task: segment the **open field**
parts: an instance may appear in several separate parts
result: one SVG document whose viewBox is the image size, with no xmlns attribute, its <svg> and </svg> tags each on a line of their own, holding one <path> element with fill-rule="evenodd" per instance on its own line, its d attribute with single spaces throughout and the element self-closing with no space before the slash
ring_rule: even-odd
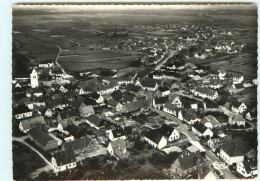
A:
<svg viewBox="0 0 260 181">
<path fill-rule="evenodd" d="M 99 68 L 119 69 L 126 68 L 130 66 L 130 62 L 138 58 L 138 56 L 135 52 L 131 51 L 117 51 L 95 50 L 85 50 L 84 53 L 80 54 L 66 55 L 61 54 L 60 60 L 59 60 L 62 66 L 63 66 L 71 71 L 84 71 L 88 70 L 89 71 Z"/>
<path fill-rule="evenodd" d="M 227 61 L 223 61 L 215 63 L 211 63 L 211 65 L 212 67 L 221 69 L 231 73 L 240 73 L 245 76 L 256 77 L 257 75 L 257 63 L 256 58 L 257 60 L 257 55 L 253 53 L 242 53 L 237 56 L 227 59 L 225 60 Z"/>
<path fill-rule="evenodd" d="M 37 62 L 48 59 L 54 60 L 59 50 L 54 46 L 57 44 L 63 49 L 60 60 L 67 70 L 76 71 L 95 69 L 102 67 L 110 68 L 116 66 L 115 68 L 125 68 L 129 66 L 129 62 L 136 57 L 136 53 L 132 52 L 123 53 L 107 52 L 106 51 L 94 52 L 86 51 L 91 46 L 113 46 L 118 45 L 123 38 L 115 38 L 107 37 L 103 35 L 97 36 L 95 31 L 110 32 L 116 30 L 126 30 L 130 33 L 128 38 L 138 38 L 158 36 L 172 36 L 175 34 L 158 30 L 153 30 L 152 26 L 145 30 L 136 29 L 134 25 L 161 25 L 198 24 L 210 26 L 221 26 L 225 29 L 236 28 L 240 28 L 244 35 L 249 37 L 257 30 L 255 25 L 257 19 L 255 15 L 255 10 L 247 11 L 239 9 L 228 9 L 228 15 L 225 8 L 216 9 L 212 8 L 205 9 L 201 11 L 197 9 L 184 10 L 178 9 L 173 10 L 165 8 L 164 10 L 147 10 L 104 11 L 88 10 L 65 12 L 60 12 L 52 9 L 43 11 L 39 10 L 15 10 L 13 13 L 13 39 L 24 44 L 17 51 L 25 54 Z M 253 42 L 250 49 L 256 48 L 256 42 Z M 250 39 L 239 37 L 244 39 L 240 42 Z M 255 37 L 251 37 L 252 40 L 256 40 Z"/>
</svg>

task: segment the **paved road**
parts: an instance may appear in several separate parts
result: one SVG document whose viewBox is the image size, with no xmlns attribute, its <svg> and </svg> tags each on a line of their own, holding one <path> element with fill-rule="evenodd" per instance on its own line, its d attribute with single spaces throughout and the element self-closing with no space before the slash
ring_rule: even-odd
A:
<svg viewBox="0 0 260 181">
<path fill-rule="evenodd" d="M 161 115 L 163 115 L 169 119 L 169 118 L 173 120 L 173 121 L 179 125 L 179 129 L 178 127 L 179 132 L 180 132 L 186 135 L 190 140 L 195 141 L 199 141 L 199 140 L 192 132 L 188 130 L 186 124 L 183 124 L 180 120 L 173 116 L 169 114 L 154 108 L 151 108 L 151 110 L 156 110 L 156 112 L 160 112 Z M 202 145 L 202 146 L 206 151 L 206 155 L 211 161 L 212 162 L 216 161 L 219 162 L 223 162 L 214 154 L 213 154 L 211 150 L 207 148 Z M 236 179 L 237 177 L 228 169 L 221 169 L 221 170 L 225 176 L 225 178 L 230 179 Z"/>
<path fill-rule="evenodd" d="M 166 58 L 160 62 L 156 65 L 155 70 L 159 70 L 163 64 L 165 64 L 169 58 L 170 58 L 178 52 L 177 50 L 170 50 L 170 53 L 167 58 Z"/>
</svg>

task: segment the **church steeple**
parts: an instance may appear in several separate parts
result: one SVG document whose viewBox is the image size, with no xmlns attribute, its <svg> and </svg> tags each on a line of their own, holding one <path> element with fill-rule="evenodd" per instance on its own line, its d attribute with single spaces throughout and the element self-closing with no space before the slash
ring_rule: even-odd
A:
<svg viewBox="0 0 260 181">
<path fill-rule="evenodd" d="M 33 69 L 32 74 L 31 72 L 30 77 L 31 87 L 34 88 L 38 87 L 38 75 L 35 69 Z"/>
</svg>

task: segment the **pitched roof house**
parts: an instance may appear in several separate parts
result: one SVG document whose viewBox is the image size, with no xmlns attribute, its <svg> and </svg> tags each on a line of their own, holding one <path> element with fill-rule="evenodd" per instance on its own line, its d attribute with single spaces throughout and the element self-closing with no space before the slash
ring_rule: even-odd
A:
<svg viewBox="0 0 260 181">
<path fill-rule="evenodd" d="M 102 121 L 99 115 L 95 114 L 92 114 L 86 118 L 86 123 L 87 123 L 92 127 L 93 127 L 98 130 L 101 129 L 102 125 L 103 125 L 102 122 Z"/>
<path fill-rule="evenodd" d="M 238 114 L 234 117 L 232 116 L 229 117 L 229 124 L 231 125 L 235 125 L 235 124 L 239 126 L 244 126 L 245 127 L 246 120 L 244 119 L 242 115 Z"/>
<path fill-rule="evenodd" d="M 69 132 L 69 134 L 71 134 L 74 138 L 78 139 L 76 138 L 80 138 L 86 135 L 85 131 L 80 127 L 73 124 L 69 125 L 68 125 L 65 130 Z"/>
<path fill-rule="evenodd" d="M 257 165 L 257 160 L 254 158 L 250 158 L 252 159 L 246 159 L 238 164 L 237 165 L 237 172 L 241 174 L 242 175 L 247 178 L 250 177 L 254 176 L 258 174 Z"/>
<path fill-rule="evenodd" d="M 247 156 L 252 157 L 247 153 L 250 153 L 251 150 L 253 150 L 250 146 L 247 140 L 242 137 L 237 136 L 232 140 L 229 141 L 220 148 L 220 156 L 226 163 L 230 165 L 234 164 L 238 164 L 244 161 L 244 157 Z"/>
<path fill-rule="evenodd" d="M 257 109 L 256 108 L 254 109 L 252 111 L 248 112 L 247 111 L 246 118 L 247 119 L 251 121 L 257 119 Z"/>
<path fill-rule="evenodd" d="M 166 96 L 170 95 L 170 89 L 166 87 L 159 86 L 158 89 L 158 93 L 162 96 Z"/>
<path fill-rule="evenodd" d="M 205 167 L 205 163 L 204 161 L 201 153 L 200 152 L 196 152 L 194 153 L 188 153 L 180 155 L 172 164 L 171 166 L 171 170 L 172 174 L 176 174 L 182 178 L 184 178 L 189 175 L 195 172 L 198 172 L 204 165 Z"/>
<path fill-rule="evenodd" d="M 205 136 L 213 137 L 213 132 L 210 130 L 212 129 L 210 129 L 203 124 L 199 122 L 195 122 L 192 126 L 192 131 L 197 135 L 200 137 L 207 137 Z"/>
<path fill-rule="evenodd" d="M 166 104 L 168 100 L 168 97 L 155 97 L 153 100 L 153 106 L 158 109 L 159 108 L 160 108 Z"/>
<path fill-rule="evenodd" d="M 164 125 L 161 126 L 161 128 L 155 129 L 152 131 L 158 134 L 163 135 L 166 139 L 167 137 L 167 140 L 171 142 L 172 141 L 178 139 L 179 139 L 180 135 L 180 134 L 176 129 L 164 124 Z"/>
<path fill-rule="evenodd" d="M 129 84 L 124 88 L 127 90 L 133 93 L 138 93 L 141 89 L 141 87 L 133 84 Z"/>
<path fill-rule="evenodd" d="M 246 104 L 237 100 L 235 101 L 234 101 L 231 107 L 231 109 L 234 113 L 239 114 L 241 114 L 245 112 L 247 108 L 247 106 L 245 105 Z"/>
<path fill-rule="evenodd" d="M 62 151 L 55 153 L 52 157 L 51 161 L 53 165 L 54 170 L 56 173 L 70 169 L 71 169 L 76 167 L 76 158 L 73 151 L 71 150 L 67 150 L 69 151 Z"/>
<path fill-rule="evenodd" d="M 122 111 L 126 113 L 131 112 L 132 112 L 136 111 L 140 109 L 144 109 L 150 106 L 149 105 L 149 104 L 147 100 L 137 100 L 137 101 L 129 103 L 126 103 L 123 107 Z"/>
<path fill-rule="evenodd" d="M 122 102 L 124 103 L 128 103 L 132 102 L 137 101 L 134 94 L 131 93 L 127 91 L 123 93 L 123 97 Z"/>
<path fill-rule="evenodd" d="M 27 133 L 29 130 L 37 125 L 42 125 L 46 126 L 46 124 L 45 120 L 43 116 L 37 116 L 35 117 L 34 117 L 22 120 L 21 122 L 20 120 L 19 127 L 20 131 L 25 132 L 23 133 Z"/>
<path fill-rule="evenodd" d="M 221 123 L 213 116 L 212 115 L 208 115 L 204 117 L 201 121 L 202 124 L 211 129 L 216 128 L 217 128 L 221 127 Z"/>
<path fill-rule="evenodd" d="M 114 91 L 113 94 L 112 92 L 110 96 L 115 100 L 117 101 L 121 101 L 123 97 L 123 93 L 119 90 Z"/>
<path fill-rule="evenodd" d="M 185 109 L 185 111 L 183 111 L 182 117 L 184 117 L 180 120 L 183 120 L 189 124 L 194 124 L 196 122 L 201 120 L 197 115 L 195 110 L 193 109 Z"/>
<path fill-rule="evenodd" d="M 128 135 L 132 134 L 132 128 L 130 127 L 127 127 L 118 129 L 111 130 L 110 129 L 109 134 L 108 136 L 111 141 L 115 141 L 116 140 L 121 139 L 125 140 L 127 136 Z"/>
<path fill-rule="evenodd" d="M 82 137 L 69 142 L 65 142 L 63 145 L 63 149 L 64 147 L 66 151 L 72 150 L 74 153 L 76 155 L 80 153 L 81 153 L 92 151 L 89 146 L 92 140 L 90 140 L 92 139 L 86 136 L 84 136 Z"/>
<path fill-rule="evenodd" d="M 198 179 L 205 180 L 216 180 L 220 179 L 216 172 L 212 169 L 208 167 L 202 167 L 204 168 L 200 168 L 198 171 Z"/>
<path fill-rule="evenodd" d="M 95 113 L 93 108 L 92 105 L 88 105 L 87 107 L 84 103 L 81 103 L 81 104 L 78 110 L 79 110 L 80 116 L 84 118 L 88 117 L 90 115 Z"/>
<path fill-rule="evenodd" d="M 172 96 L 170 97 L 168 102 L 172 104 L 174 104 L 178 107 L 181 107 L 182 105 L 182 103 L 180 99 L 180 96 L 176 94 L 172 94 L 174 95 L 170 95 Z"/>
<path fill-rule="evenodd" d="M 13 114 L 16 119 L 20 119 L 27 118 L 32 116 L 32 112 L 27 106 L 23 105 L 20 105 L 14 108 L 13 109 Z"/>
<path fill-rule="evenodd" d="M 124 140 L 120 139 L 109 143 L 108 148 L 107 148 L 109 153 L 114 156 L 118 159 L 123 159 L 128 158 L 130 154 L 127 150 L 127 142 Z"/>
<path fill-rule="evenodd" d="M 152 130 L 148 132 L 143 136 L 145 137 L 143 137 L 145 141 L 153 147 L 156 148 L 160 149 L 164 148 L 167 144 L 167 138 L 159 133 L 155 131 Z"/>
<path fill-rule="evenodd" d="M 65 112 L 58 113 L 57 120 L 57 121 L 63 125 L 63 127 L 67 127 L 67 125 L 69 125 L 73 123 L 74 120 L 75 122 L 76 112 L 72 110 L 67 110 L 69 111 L 63 111 Z"/>
<path fill-rule="evenodd" d="M 30 130 L 29 129 L 28 135 L 29 139 L 35 143 L 38 146 L 45 151 L 51 150 L 57 148 L 58 148 L 58 141 L 45 132 L 39 128 L 37 127 L 35 127 Z"/>
<path fill-rule="evenodd" d="M 216 100 L 218 98 L 218 94 L 217 91 L 215 91 L 205 87 L 196 87 L 194 91 L 194 95 L 197 96 L 204 98 L 207 98 L 211 100 Z"/>
<path fill-rule="evenodd" d="M 136 85 L 140 85 L 143 89 L 143 90 L 154 91 L 157 89 L 158 85 L 156 81 L 156 80 L 149 78 L 142 78 L 144 79 L 140 79 L 139 82 L 138 80 Z"/>
<path fill-rule="evenodd" d="M 116 109 L 116 111 L 121 111 L 123 107 L 123 106 L 120 102 L 113 99 L 109 99 L 108 101 L 107 99 L 107 103 L 108 107 L 112 107 Z"/>
<path fill-rule="evenodd" d="M 177 105 L 168 103 L 166 103 L 163 108 L 163 111 L 173 115 L 176 116 Z"/>
</svg>

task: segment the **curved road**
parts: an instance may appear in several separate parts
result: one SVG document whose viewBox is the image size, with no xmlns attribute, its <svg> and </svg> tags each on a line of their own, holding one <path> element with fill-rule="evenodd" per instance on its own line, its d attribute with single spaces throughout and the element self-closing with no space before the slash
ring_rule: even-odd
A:
<svg viewBox="0 0 260 181">
<path fill-rule="evenodd" d="M 24 140 L 29 137 L 25 136 L 22 136 L 24 137 L 12 137 L 12 141 L 16 141 L 21 143 L 28 147 L 36 153 L 43 159 L 46 164 L 52 168 L 52 166 L 51 162 L 46 159 L 40 152 L 30 145 L 24 141 Z"/>
</svg>

